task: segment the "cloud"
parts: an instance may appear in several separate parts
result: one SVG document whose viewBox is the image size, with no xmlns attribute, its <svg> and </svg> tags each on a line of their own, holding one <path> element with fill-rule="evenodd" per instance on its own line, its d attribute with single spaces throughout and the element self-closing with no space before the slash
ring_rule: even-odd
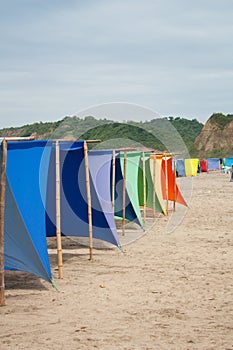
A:
<svg viewBox="0 0 233 350">
<path fill-rule="evenodd" d="M 125 101 L 151 108 L 163 115 L 176 115 L 198 119 L 204 121 L 217 109 L 225 113 L 233 113 L 233 103 L 229 93 L 233 87 L 232 75 L 233 47 L 232 1 L 200 0 L 191 3 L 184 0 L 147 0 L 143 2 L 130 0 L 111 2 L 105 0 L 95 1 L 27 1 L 3 2 L 0 15 L 0 39 L 1 44 L 0 67 L 0 112 L 2 116 L 0 126 L 20 125 L 26 122 L 53 120 L 69 114 L 74 114 L 86 107 L 101 103 Z"/>
</svg>

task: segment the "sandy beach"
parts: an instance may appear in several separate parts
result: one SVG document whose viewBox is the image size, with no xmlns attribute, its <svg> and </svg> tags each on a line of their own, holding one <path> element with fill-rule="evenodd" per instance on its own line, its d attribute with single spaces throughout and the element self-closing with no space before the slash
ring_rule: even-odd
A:
<svg viewBox="0 0 233 350">
<path fill-rule="evenodd" d="M 113 350 L 118 349 L 161 350 L 175 349 L 179 350 L 204 349 L 228 350 L 233 348 L 233 281 L 232 277 L 233 265 L 233 237 L 232 226 L 233 204 L 232 196 L 233 184 L 229 182 L 229 176 L 218 172 L 200 174 L 193 180 L 192 198 L 185 216 L 177 227 L 170 233 L 166 230 L 168 218 L 164 217 L 157 219 L 154 226 L 141 238 L 124 247 L 125 253 L 116 248 L 101 250 L 94 249 L 94 261 L 90 263 L 88 248 L 77 246 L 74 240 L 67 238 L 63 242 L 64 280 L 58 280 L 55 245 L 51 241 L 49 251 L 53 275 L 60 292 L 56 291 L 51 285 L 29 274 L 17 272 L 6 272 L 5 278 L 6 288 L 6 306 L 0 308 L 0 350 L 31 349 L 66 349 L 70 350 L 89 349 Z M 191 180 L 186 177 L 183 182 Z"/>
</svg>

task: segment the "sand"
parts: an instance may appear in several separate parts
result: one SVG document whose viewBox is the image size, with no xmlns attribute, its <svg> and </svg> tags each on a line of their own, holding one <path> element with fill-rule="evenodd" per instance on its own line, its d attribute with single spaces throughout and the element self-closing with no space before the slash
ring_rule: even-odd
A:
<svg viewBox="0 0 233 350">
<path fill-rule="evenodd" d="M 171 233 L 167 231 L 167 217 L 157 219 L 155 225 L 140 239 L 131 244 L 125 246 L 125 254 L 121 253 L 118 249 L 94 250 L 94 262 L 88 262 L 88 248 L 78 246 L 68 239 L 63 244 L 64 280 L 57 280 L 56 251 L 50 244 L 50 256 L 53 275 L 60 292 L 56 292 L 48 283 L 25 273 L 6 272 L 6 306 L 0 308 L 0 349 L 76 349 L 125 349 L 129 350 L 138 349 L 191 349 L 233 349 L 233 235 L 232 228 L 233 202 L 232 198 L 233 184 L 229 182 L 229 176 L 218 172 L 202 174 L 193 179 L 192 199 L 188 210 L 178 226 Z M 181 181 L 191 181 L 186 178 Z"/>
</svg>

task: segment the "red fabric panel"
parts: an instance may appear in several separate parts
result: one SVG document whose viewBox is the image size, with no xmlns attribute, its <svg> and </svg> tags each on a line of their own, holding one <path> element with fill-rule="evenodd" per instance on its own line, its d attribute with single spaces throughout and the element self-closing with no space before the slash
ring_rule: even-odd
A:
<svg viewBox="0 0 233 350">
<path fill-rule="evenodd" d="M 207 172 L 207 164 L 206 160 L 202 159 L 204 160 L 201 160 L 201 171 L 203 172 Z"/>
</svg>

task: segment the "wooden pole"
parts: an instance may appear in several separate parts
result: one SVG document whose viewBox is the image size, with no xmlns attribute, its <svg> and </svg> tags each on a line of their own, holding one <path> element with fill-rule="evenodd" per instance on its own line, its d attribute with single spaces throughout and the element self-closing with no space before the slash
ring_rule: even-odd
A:
<svg viewBox="0 0 233 350">
<path fill-rule="evenodd" d="M 0 195 L 0 306 L 4 306 L 5 304 L 5 291 L 4 270 L 4 221 L 5 201 L 6 179 L 6 170 L 7 148 L 7 141 L 3 138 L 2 145 L 2 149 L 1 170 L 1 174 Z"/>
<path fill-rule="evenodd" d="M 126 180 L 127 162 L 127 154 L 125 150 L 124 152 L 124 157 L 123 174 L 123 188 L 122 211 L 122 234 L 124 237 L 125 233 L 125 225 L 126 207 Z"/>
<path fill-rule="evenodd" d="M 176 208 L 176 160 L 174 157 L 174 196 L 173 209 L 175 212 Z"/>
<path fill-rule="evenodd" d="M 35 137 L 34 136 L 24 137 L 12 136 L 14 137 L 5 137 L 6 141 L 13 141 L 11 142 L 16 141 L 30 141 L 35 140 Z"/>
<path fill-rule="evenodd" d="M 88 158 L 88 148 L 87 143 L 88 142 L 84 141 L 84 154 L 85 170 L 86 180 L 86 184 L 88 211 L 88 217 L 89 235 L 89 245 L 90 253 L 89 260 L 92 261 L 93 259 L 93 235 L 92 216 L 92 207 L 91 200 L 90 181 L 89 173 Z"/>
<path fill-rule="evenodd" d="M 154 187 L 153 196 L 153 213 L 155 219 L 156 207 L 156 155 L 153 155 L 153 189 Z"/>
<path fill-rule="evenodd" d="M 112 159 L 112 210 L 114 216 L 115 208 L 115 163 L 116 159 L 115 150 L 113 150 Z"/>
<path fill-rule="evenodd" d="M 56 163 L 56 229 L 57 245 L 58 263 L 59 279 L 63 279 L 63 266 L 62 251 L 61 230 L 61 209 L 60 205 L 61 201 L 60 191 L 61 187 L 60 178 L 60 146 L 59 141 L 56 141 L 56 147 L 55 151 L 56 157 L 55 155 Z"/>
<path fill-rule="evenodd" d="M 142 153 L 143 161 L 143 170 L 142 168 L 143 172 L 143 221 L 145 225 L 146 222 L 146 176 L 145 159 L 145 152 Z"/>
</svg>

